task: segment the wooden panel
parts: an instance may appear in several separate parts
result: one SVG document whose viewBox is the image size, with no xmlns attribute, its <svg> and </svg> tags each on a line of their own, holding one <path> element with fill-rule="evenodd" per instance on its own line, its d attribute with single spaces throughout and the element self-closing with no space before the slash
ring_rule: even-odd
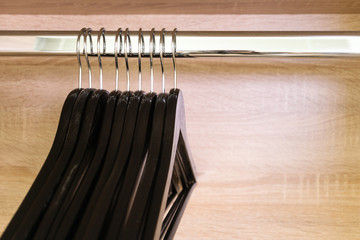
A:
<svg viewBox="0 0 360 240">
<path fill-rule="evenodd" d="M 184 91 L 187 119 L 188 136 L 197 169 L 199 183 L 194 192 L 181 222 L 175 239 L 331 239 L 357 239 L 360 234 L 360 163 L 360 80 L 359 60 L 355 59 L 178 59 L 179 87 Z M 71 58 L 0 58 L 0 235 L 4 230 L 30 186 L 47 155 L 53 140 L 62 104 L 67 93 L 77 85 L 76 59 Z M 303 16 L 190 16 L 101 16 L 88 18 L 84 16 L 19 16 L 0 16 L 3 23 L 0 27 L 6 29 L 34 29 L 38 28 L 77 29 L 85 25 L 97 28 L 103 25 L 114 30 L 118 24 L 136 28 L 141 24 L 147 28 L 164 26 L 170 28 L 177 24 L 184 30 L 210 29 L 239 30 L 354 30 L 360 27 L 359 17 L 355 15 Z M 105 88 L 112 89 L 114 85 L 113 59 L 106 59 L 104 69 Z M 171 86 L 172 75 L 171 62 L 166 61 L 167 87 Z M 136 59 L 131 59 L 132 87 L 136 86 Z M 149 89 L 149 70 L 144 68 L 144 88 Z M 160 68 L 156 64 L 156 90 L 160 89 Z M 125 76 L 124 70 L 120 76 L 123 89 Z M 94 66 L 94 82 L 98 71 Z M 96 66 L 96 59 L 92 59 L 92 65 Z"/>
<path fill-rule="evenodd" d="M 197 167 L 199 183 L 192 197 L 180 226 L 176 239 L 353 239 L 357 239 L 359 235 L 360 193 L 360 166 L 358 160 L 360 156 L 360 87 L 358 61 L 354 60 L 236 60 L 229 59 L 213 60 L 184 60 L 179 60 L 179 87 L 184 90 L 187 116 L 188 136 Z M 4 229 L 36 175 L 44 160 L 51 145 L 62 103 L 68 91 L 76 86 L 76 73 L 75 60 L 37 59 L 0 59 L 0 76 L 0 183 L 0 233 Z M 113 85 L 113 62 L 107 62 L 105 68 L 105 85 L 110 90 Z M 160 89 L 160 73 L 156 71 L 156 90 Z M 166 66 L 168 81 L 171 81 L 170 62 Z M 148 89 L 149 78 L 144 79 L 144 88 Z M 136 71 L 136 60 L 130 65 Z M 135 76 L 131 86 L 136 86 Z"/>
<path fill-rule="evenodd" d="M 199 31 L 197 30 L 210 31 L 302 31 L 358 31 L 360 28 L 360 14 L 347 14 L 343 15 L 331 14 L 329 15 L 98 15 L 80 16 L 70 15 L 66 16 L 60 15 L 0 15 L 0 30 L 79 30 L 84 27 L 91 27 L 96 30 L 104 27 L 109 30 L 115 30 L 120 27 L 124 28 L 129 27 L 132 31 L 141 27 L 145 30 L 149 30 L 154 27 L 157 31 L 163 28 L 172 29 L 176 27 L 180 30 Z"/>
<path fill-rule="evenodd" d="M 0 14 L 80 14 L 84 15 L 89 14 L 180 14 L 339 14 L 360 13 L 360 3 L 355 0 L 344 0 L 340 1 L 324 0 L 305 0 L 301 1 L 291 0 L 261 0 L 257 1 L 245 0 L 228 0 L 224 1 L 214 0 L 201 1 L 183 0 L 156 0 L 148 1 L 144 0 L 140 1 L 110 0 L 103 1 L 91 0 L 80 0 L 76 1 L 70 0 L 54 1 L 24 0 L 15 0 L 11 1 L 2 1 L 0 5 Z"/>
</svg>

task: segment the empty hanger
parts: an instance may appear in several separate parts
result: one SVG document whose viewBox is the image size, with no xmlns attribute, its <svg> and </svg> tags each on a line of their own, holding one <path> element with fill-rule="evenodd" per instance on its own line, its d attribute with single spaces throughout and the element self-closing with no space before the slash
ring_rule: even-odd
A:
<svg viewBox="0 0 360 240">
<path fill-rule="evenodd" d="M 150 31 L 150 70 L 151 74 L 150 93 L 145 94 L 142 90 L 141 59 L 144 53 L 144 39 L 140 28 L 138 38 L 139 91 L 130 92 L 130 75 L 128 57 L 132 54 L 129 30 L 124 31 L 124 51 L 127 83 L 126 91 L 122 92 L 118 91 L 118 56 L 122 54 L 123 41 L 121 28 L 116 33 L 114 50 L 116 71 L 115 76 L 115 91 L 109 93 L 102 89 L 102 68 L 100 46 L 100 38 L 103 38 L 103 54 L 106 55 L 105 30 L 100 29 L 97 45 L 100 74 L 100 90 L 89 89 L 79 90 L 78 97 L 73 100 L 72 114 L 68 121 L 67 131 L 55 162 L 49 169 L 37 193 L 34 197 L 15 232 L 9 239 L 90 239 L 172 239 L 175 233 L 191 193 L 196 183 L 192 159 L 186 138 L 184 107 L 182 93 L 177 87 L 175 58 L 176 54 L 176 28 L 172 35 L 172 57 L 174 69 L 174 87 L 169 94 L 165 92 L 164 58 L 165 54 L 165 28 L 160 32 L 159 52 L 162 74 L 162 93 L 157 95 L 153 91 L 153 59 L 155 52 L 155 28 Z M 79 35 L 77 45 L 80 70 L 78 75 L 81 76 L 80 45 L 80 37 L 84 36 L 83 50 L 89 70 L 89 87 L 91 87 L 91 70 L 87 45 L 89 38 L 91 55 L 93 55 L 91 29 L 82 30 Z M 81 86 L 81 77 L 78 84 Z"/>
<path fill-rule="evenodd" d="M 39 222 L 40 218 L 46 209 L 51 198 L 60 180 L 64 170 L 66 169 L 67 164 L 71 157 L 74 148 L 75 148 L 80 130 L 83 113 L 86 106 L 87 101 L 91 96 L 95 89 L 85 89 L 81 91 L 74 105 L 73 113 L 69 124 L 68 133 L 63 147 L 56 163 L 41 190 L 37 195 L 31 206 L 28 211 L 23 217 L 21 224 L 17 228 L 16 232 L 12 239 L 25 239 L 31 236 L 34 232 L 35 228 Z M 79 33 L 83 35 L 83 32 Z M 81 82 L 81 78 L 79 81 Z"/>
<path fill-rule="evenodd" d="M 181 91 L 177 89 L 176 66 L 175 56 L 176 50 L 176 33 L 177 29 L 175 28 L 172 34 L 172 57 L 174 69 L 174 89 L 170 90 L 170 95 L 174 97 L 174 101 L 170 100 L 168 104 L 173 106 L 174 109 L 176 105 L 178 113 L 176 118 L 180 118 L 179 119 L 175 125 L 180 126 L 175 128 L 179 133 L 177 148 L 174 161 L 174 171 L 177 171 L 178 176 L 177 177 L 178 184 L 181 188 L 177 189 L 178 193 L 177 199 L 169 211 L 162 225 L 161 235 L 161 239 L 173 239 L 175 233 L 185 209 L 187 203 L 196 184 L 195 171 L 194 165 L 187 139 L 185 119 L 185 112 L 184 103 Z"/>
<path fill-rule="evenodd" d="M 168 99 L 164 133 L 162 146 L 161 157 L 159 161 L 159 166 L 154 185 L 152 196 L 149 207 L 149 214 L 146 221 L 143 235 L 144 239 L 160 239 L 162 228 L 162 223 L 165 211 L 167 198 L 173 172 L 174 162 L 181 159 L 188 162 L 186 164 L 190 170 L 186 172 L 188 183 L 184 186 L 187 186 L 179 196 L 184 200 L 179 201 L 184 205 L 184 201 L 191 191 L 195 183 L 195 176 L 192 167 L 192 159 L 187 146 L 185 126 L 183 119 L 184 109 L 181 91 L 177 89 L 174 91 L 170 92 Z M 176 215 L 181 218 L 181 211 Z M 182 158 L 176 156 L 176 151 Z M 177 205 L 173 205 L 173 207 L 177 207 Z M 176 229 L 171 230 L 175 231 Z"/>
<path fill-rule="evenodd" d="M 128 158 L 132 145 L 136 121 L 141 100 L 144 95 L 142 91 L 136 91 L 135 93 L 130 95 L 125 117 L 124 128 L 117 156 L 110 175 L 107 176 L 108 178 L 99 196 L 99 198 L 88 222 L 84 237 L 86 239 L 96 239 L 99 235 L 105 223 L 114 200 L 118 192 L 118 190 L 121 186 L 121 179 L 123 171 L 127 163 Z M 130 38 L 129 36 L 128 29 L 126 29 L 124 34 L 125 40 L 124 47 L 125 45 L 125 59 L 127 74 L 127 90 L 129 90 L 130 79 L 128 65 L 128 59 L 127 54 L 131 52 Z M 130 47 L 127 47 L 129 43 Z"/>
<path fill-rule="evenodd" d="M 190 171 L 186 172 L 188 181 L 187 186 L 192 189 L 196 182 L 195 180 L 192 159 L 187 142 L 186 137 L 184 105 L 181 91 L 178 89 L 172 89 L 168 97 L 166 110 L 165 123 L 161 152 L 161 156 L 159 160 L 157 172 L 153 186 L 153 190 L 148 208 L 149 212 L 144 225 L 143 239 L 160 239 L 162 232 L 162 224 L 167 202 L 168 193 L 170 188 L 174 165 L 175 161 L 180 159 L 175 157 L 178 150 L 178 153 L 190 168 Z M 191 191 L 186 190 L 187 197 Z M 181 217 L 180 211 L 177 217 Z M 177 207 L 177 205 L 173 205 L 172 207 Z M 174 227 L 172 231 L 176 230 Z"/>
<path fill-rule="evenodd" d="M 143 97 L 139 108 L 138 117 L 137 117 L 132 148 L 124 174 L 119 193 L 116 200 L 114 209 L 111 211 L 111 215 L 109 222 L 109 227 L 106 236 L 107 239 L 113 239 L 117 238 L 118 233 L 125 219 L 133 194 L 136 190 L 137 181 L 141 171 L 147 152 L 149 141 L 150 131 L 151 133 L 153 111 L 156 99 L 156 93 L 150 92 Z M 141 30 L 139 30 L 139 41 L 141 41 Z M 140 78 L 139 80 L 139 89 L 141 85 Z M 138 77 L 141 78 L 141 73 Z M 140 60 L 139 64 L 141 64 Z"/>
<path fill-rule="evenodd" d="M 124 124 L 126 115 L 126 111 L 130 96 L 131 96 L 133 92 L 127 91 L 121 93 L 119 97 L 116 105 L 113 125 L 111 131 L 111 136 L 108 145 L 108 149 L 104 161 L 103 166 L 96 182 L 95 187 L 87 204 L 84 214 L 76 231 L 75 239 L 79 239 L 82 238 L 86 231 L 87 225 L 90 218 L 96 206 L 97 201 L 100 196 L 102 190 L 113 168 L 114 163 L 117 155 L 120 143 L 124 129 Z M 115 61 L 115 86 L 116 92 L 118 89 L 118 54 L 120 54 L 123 46 L 122 39 L 122 30 L 120 27 L 117 31 L 115 38 L 115 45 L 114 49 Z M 120 41 L 120 49 L 119 46 L 119 39 Z"/>
<path fill-rule="evenodd" d="M 74 104 L 78 96 L 82 89 L 81 88 L 75 89 L 69 93 L 63 105 L 56 134 L 50 151 L 43 165 L 36 178 L 24 199 L 13 217 L 2 235 L 2 239 L 10 239 L 17 229 L 22 219 L 25 214 L 29 209 L 44 183 L 48 177 L 57 160 L 60 153 L 65 140 L 73 110 Z"/>
<path fill-rule="evenodd" d="M 109 94 L 106 90 L 95 90 L 86 105 L 86 108 L 83 114 L 83 120 L 81 123 L 81 128 L 74 152 L 69 162 L 53 197 L 43 217 L 35 235 L 35 239 L 44 239 L 47 235 L 61 205 L 70 187 L 72 182 L 77 177 L 77 172 L 82 170 L 81 167 L 85 170 L 89 164 L 94 154 L 99 134 L 99 131 L 102 120 L 104 108 Z M 86 37 L 84 42 L 85 48 L 85 54 L 88 65 L 89 73 L 89 86 L 91 86 L 91 69 L 87 52 L 87 37 Z M 91 33 L 91 29 L 87 29 L 86 35 L 89 36 L 91 53 L 93 53 Z M 53 171 L 59 171 L 61 170 L 55 169 Z"/>
<path fill-rule="evenodd" d="M 109 140 L 111 133 L 111 129 L 113 122 L 113 118 L 115 111 L 116 102 L 120 93 L 119 91 L 112 91 L 110 94 L 105 107 L 102 124 L 101 124 L 99 137 L 95 153 L 88 166 L 80 166 L 81 171 L 79 171 L 62 203 L 59 211 L 54 222 L 51 227 L 48 237 L 50 239 L 67 239 L 67 236 L 72 228 L 75 220 L 81 215 L 83 206 L 84 206 L 90 191 L 93 189 L 97 174 L 101 169 L 102 162 L 107 149 Z M 106 50 L 105 33 L 105 29 L 103 28 L 99 31 L 98 40 L 98 55 L 100 74 L 99 73 L 100 85 L 100 91 L 102 88 L 102 67 L 100 53 L 100 40 L 103 36 L 103 54 Z M 88 162 L 84 158 L 83 162 Z"/>
<path fill-rule="evenodd" d="M 13 235 L 21 222 L 23 217 L 26 213 L 30 207 L 44 183 L 49 175 L 51 170 L 54 166 L 62 149 L 63 145 L 65 141 L 69 126 L 69 123 L 73 114 L 73 110 L 75 102 L 81 91 L 81 74 L 80 47 L 80 39 L 85 33 L 86 29 L 82 28 L 78 36 L 76 49 L 77 48 L 78 55 L 77 53 L 78 60 L 79 72 L 78 82 L 79 80 L 79 87 L 75 89 L 70 92 L 65 100 L 60 116 L 58 127 L 55 135 L 53 143 L 48 155 L 42 167 L 32 185 L 18 209 L 9 223 L 2 236 L 2 239 L 10 239 Z"/>
<path fill-rule="evenodd" d="M 148 204 L 148 200 L 150 197 L 152 185 L 156 172 L 158 160 L 160 156 L 163 132 L 166 109 L 167 93 L 160 93 L 157 97 L 153 115 L 152 127 L 147 158 L 144 165 L 143 170 L 134 198 L 132 205 L 129 209 L 129 213 L 122 227 L 120 228 L 119 239 L 124 239 L 125 237 L 129 239 L 141 239 L 141 230 L 143 226 L 143 220 L 146 215 Z M 154 40 L 155 30 L 152 28 L 150 36 L 150 58 L 151 80 L 153 82 L 153 69 L 152 62 L 155 49 Z"/>
</svg>

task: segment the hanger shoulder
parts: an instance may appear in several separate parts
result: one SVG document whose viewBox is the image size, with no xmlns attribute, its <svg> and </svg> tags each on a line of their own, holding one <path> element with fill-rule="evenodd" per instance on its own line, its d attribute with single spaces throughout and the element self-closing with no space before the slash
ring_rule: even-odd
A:
<svg viewBox="0 0 360 240">
<path fill-rule="evenodd" d="M 169 93 L 174 95 L 172 96 L 177 96 L 177 128 L 179 132 L 175 157 L 175 163 L 176 169 L 178 173 L 178 181 L 182 184 L 182 189 L 179 193 L 177 198 L 175 202 L 169 211 L 166 217 L 168 220 L 165 225 L 163 222 L 161 233 L 161 239 L 173 239 L 174 236 L 192 192 L 194 189 L 196 184 L 195 169 L 194 162 L 190 150 L 187 139 L 185 121 L 185 112 L 184 101 L 182 93 L 179 89 L 172 89 Z"/>
<path fill-rule="evenodd" d="M 108 92 L 104 90 L 96 90 L 92 95 L 86 104 L 86 108 L 82 115 L 83 119 L 81 123 L 81 128 L 78 139 L 76 143 L 76 146 L 68 163 L 65 172 L 61 178 L 54 195 L 50 202 L 45 214 L 42 218 L 41 222 L 35 235 L 35 239 L 44 239 L 47 235 L 57 215 L 59 209 L 72 183 L 78 172 L 82 170 L 81 167 L 85 170 L 93 155 L 97 141 L 103 113 L 104 106 L 108 97 Z"/>
<path fill-rule="evenodd" d="M 79 169 L 83 169 L 83 173 L 78 173 L 65 197 L 49 232 L 48 239 L 69 239 L 68 235 L 73 226 L 74 222 L 78 217 L 89 193 L 93 186 L 96 179 L 96 175 L 99 173 L 102 166 L 104 156 L 106 152 L 111 132 L 116 103 L 120 92 L 114 91 L 110 93 L 106 103 L 102 122 L 97 143 L 96 150 L 88 166 L 80 166 Z M 85 159 L 81 162 L 86 163 Z"/>
<path fill-rule="evenodd" d="M 88 222 L 87 230 L 85 232 L 84 239 L 90 239 L 98 237 L 102 229 L 105 220 L 111 212 L 109 209 L 111 209 L 112 205 L 121 186 L 121 182 L 120 182 L 122 174 L 128 160 L 128 157 L 131 149 L 133 138 L 138 111 L 143 94 L 142 92 L 136 92 L 130 96 L 129 102 L 127 107 L 124 125 L 124 130 L 121 139 L 117 156 L 110 175 L 109 175 L 105 185 L 100 194 L 97 202 L 93 212 Z"/>
<path fill-rule="evenodd" d="M 111 134 L 105 158 L 103 162 L 103 166 L 96 181 L 96 184 L 91 194 L 90 194 L 88 202 L 85 208 L 85 211 L 79 225 L 78 226 L 75 235 L 74 239 L 80 239 L 85 234 L 89 219 L 92 215 L 105 184 L 112 170 L 116 157 L 123 132 L 127 106 L 132 92 L 122 92 L 118 97 L 117 103 L 116 103 L 114 116 L 113 125 L 111 129 Z"/>
<path fill-rule="evenodd" d="M 68 161 L 75 146 L 80 128 L 82 116 L 84 110 L 88 99 L 94 91 L 93 89 L 85 89 L 81 91 L 75 103 L 69 126 L 67 135 L 64 144 L 63 148 L 55 165 L 45 183 L 42 187 L 41 190 L 34 201 L 29 210 L 23 218 L 21 223 L 17 229 L 14 239 L 26 239 L 33 234 L 34 229 L 39 222 L 41 216 L 46 209 L 54 191 L 56 189 L 58 182 L 57 180 L 60 179 L 64 169 L 65 169 Z"/>
<path fill-rule="evenodd" d="M 149 141 L 148 153 L 143 170 L 135 196 L 127 218 L 121 231 L 118 239 L 124 239 L 125 235 L 129 239 L 136 239 L 141 238 L 141 230 L 146 214 L 147 205 L 149 201 L 151 190 L 157 167 L 159 157 L 160 157 L 162 139 L 163 135 L 163 131 L 166 109 L 166 103 L 168 94 L 159 94 L 156 100 L 153 116 L 151 133 Z"/>
<path fill-rule="evenodd" d="M 117 197 L 119 201 L 116 201 L 111 220 L 109 222 L 110 225 L 106 236 L 111 239 L 117 238 L 126 216 L 133 194 L 136 189 L 137 180 L 141 172 L 141 168 L 145 160 L 150 132 L 151 130 L 152 115 L 156 99 L 156 94 L 152 93 L 148 93 L 142 98 L 138 113 L 132 146 L 132 148 L 126 169 L 124 172 L 123 182 L 119 193 Z"/>
<path fill-rule="evenodd" d="M 27 194 L 18 209 L 2 235 L 2 239 L 10 239 L 16 231 L 18 225 L 21 223 L 22 219 L 26 212 L 30 207 L 44 183 L 49 175 L 57 160 L 63 146 L 69 126 L 70 121 L 74 105 L 77 98 L 82 89 L 75 89 L 70 92 L 65 100 L 60 116 L 58 127 L 56 132 L 52 146 L 46 159 L 40 171 Z"/>
<path fill-rule="evenodd" d="M 175 130 L 176 112 L 176 103 L 177 97 L 170 93 L 167 100 L 164 129 L 161 153 L 156 174 L 152 193 L 149 207 L 149 211 L 144 228 L 143 236 L 145 240 L 152 239 L 160 239 L 161 229 L 162 222 L 165 211 L 167 196 L 170 188 L 171 178 L 173 170 L 174 162 L 173 149 L 176 148 L 176 138 L 175 134 L 179 133 Z"/>
<path fill-rule="evenodd" d="M 183 170 L 181 163 L 183 157 L 188 156 L 179 147 L 182 134 L 181 130 L 184 125 L 183 119 L 184 111 L 184 106 L 182 96 L 180 90 L 172 90 L 169 95 L 167 103 L 164 132 L 162 144 L 161 156 L 159 162 L 150 203 L 149 207 L 149 211 L 143 233 L 144 239 L 158 239 L 166 234 L 174 219 L 174 217 L 179 211 L 179 204 L 183 202 L 187 187 L 187 184 L 183 179 L 181 184 L 185 186 L 185 189 L 180 192 L 172 205 L 168 207 L 167 216 L 170 220 L 163 224 L 164 214 L 167 207 L 167 201 L 168 195 L 172 182 L 173 174 L 179 174 L 179 178 L 185 178 L 188 173 L 180 170 Z M 179 170 L 173 171 L 176 166 Z"/>
</svg>

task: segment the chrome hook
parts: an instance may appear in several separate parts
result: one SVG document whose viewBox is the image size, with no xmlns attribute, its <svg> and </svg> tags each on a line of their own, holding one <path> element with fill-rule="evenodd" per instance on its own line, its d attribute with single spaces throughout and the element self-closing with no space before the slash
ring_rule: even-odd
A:
<svg viewBox="0 0 360 240">
<path fill-rule="evenodd" d="M 119 87 L 119 80 L 118 61 L 118 56 L 119 52 L 121 54 L 123 44 L 122 37 L 122 30 L 120 27 L 117 31 L 115 38 L 114 52 L 115 60 L 115 69 L 116 67 L 115 76 L 115 90 L 118 91 Z M 119 37 L 120 39 L 120 50 L 119 47 Z"/>
<path fill-rule="evenodd" d="M 150 72 L 151 74 L 150 89 L 151 94 L 153 91 L 153 81 L 154 77 L 153 66 L 153 56 L 155 53 L 155 43 L 154 45 L 155 37 L 155 28 L 153 28 L 151 29 L 150 38 L 149 48 L 150 60 Z"/>
<path fill-rule="evenodd" d="M 79 70 L 78 71 L 78 84 L 79 90 L 82 86 L 82 67 L 80 53 L 80 40 L 82 35 L 84 39 L 85 38 L 86 28 L 82 28 L 79 33 L 78 35 L 76 47 L 76 50 Z M 85 47 L 84 45 L 83 47 Z"/>
<path fill-rule="evenodd" d="M 127 27 L 124 32 L 125 37 L 124 42 L 124 53 L 126 69 L 127 79 L 127 91 L 131 90 L 130 89 L 130 75 L 128 59 L 128 55 L 131 55 L 132 50 L 131 47 L 131 41 L 129 33 L 129 29 Z"/>
<path fill-rule="evenodd" d="M 98 34 L 97 41 L 97 53 L 99 65 L 99 71 L 100 77 L 99 75 L 100 83 L 100 89 L 103 89 L 103 71 L 101 58 L 100 45 L 100 39 L 102 36 L 103 42 L 103 55 L 107 54 L 106 53 L 106 47 L 105 28 L 101 28 Z"/>
<path fill-rule="evenodd" d="M 163 64 L 164 60 L 163 60 L 165 49 L 165 41 L 164 43 L 165 35 L 165 29 L 164 27 L 161 31 L 160 40 L 159 52 L 160 54 L 160 60 L 162 75 L 162 92 L 165 93 L 165 79 L 164 68 Z"/>
<path fill-rule="evenodd" d="M 87 51 L 87 40 L 89 36 L 90 42 L 90 53 L 93 54 L 93 45 L 92 38 L 91 34 L 92 30 L 91 28 L 87 28 L 84 40 L 84 46 L 83 51 L 86 58 L 87 66 L 88 64 L 89 80 L 89 88 L 91 88 L 92 80 L 92 75 L 90 63 Z"/>
<path fill-rule="evenodd" d="M 142 32 L 142 28 L 139 28 L 138 41 L 138 58 L 139 76 L 139 92 L 142 88 L 142 80 L 141 63 L 141 58 L 144 53 L 145 49 L 144 38 Z"/>
<path fill-rule="evenodd" d="M 174 89 L 178 88 L 177 87 L 177 82 L 176 65 L 176 58 L 175 60 L 176 52 L 176 36 L 177 28 L 174 28 L 172 34 L 172 57 L 174 72 Z"/>
</svg>

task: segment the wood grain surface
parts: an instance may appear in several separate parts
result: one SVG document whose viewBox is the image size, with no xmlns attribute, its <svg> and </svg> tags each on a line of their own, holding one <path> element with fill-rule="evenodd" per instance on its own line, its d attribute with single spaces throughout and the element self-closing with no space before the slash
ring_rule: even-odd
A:
<svg viewBox="0 0 360 240">
<path fill-rule="evenodd" d="M 360 233 L 360 83 L 359 59 L 178 59 L 178 86 L 184 91 L 188 137 L 197 169 L 198 185 L 194 191 L 174 239 L 306 239 L 359 239 Z M 76 58 L 0 58 L 0 235 L 19 205 L 46 158 L 54 137 L 61 108 L 67 93 L 77 86 Z M 319 17 L 311 14 L 307 20 L 305 16 L 294 16 L 299 22 L 286 22 L 287 16 L 278 17 L 222 16 L 187 18 L 177 24 L 184 26 L 182 30 L 201 30 L 210 29 L 210 23 L 206 23 L 205 19 L 222 19 L 225 31 L 234 28 L 262 30 L 267 27 L 277 30 L 344 30 L 359 29 L 360 23 L 357 15 Z M 84 18 L 76 16 L 64 17 L 35 16 L 31 22 L 31 16 L 13 16 L 0 28 L 11 29 L 21 26 L 28 30 L 38 26 L 59 28 L 62 20 L 64 29 L 79 29 Z M 104 87 L 110 90 L 114 88 L 114 68 L 112 59 L 106 59 L 104 65 Z M 147 22 L 142 18 L 144 25 L 157 24 L 160 28 L 159 18 L 167 26 L 176 23 L 181 17 L 154 16 Z M 137 59 L 130 59 L 132 88 L 136 88 Z M 165 66 L 168 89 L 172 82 L 172 67 L 169 59 Z M 156 91 L 160 89 L 161 76 L 158 63 L 155 67 Z M 96 60 L 92 58 L 94 86 L 98 86 Z M 149 70 L 144 68 L 144 88 L 149 90 Z M 125 71 L 121 71 L 121 88 L 125 87 Z M 230 23 L 231 17 L 237 21 L 244 20 L 238 27 Z M 126 22 L 132 29 L 142 22 Z M 106 17 L 103 25 L 116 26 Z M 85 24 L 101 25 L 94 18 Z M 135 16 L 123 17 L 114 19 L 135 19 Z"/>
<path fill-rule="evenodd" d="M 206 31 L 303 31 L 356 31 L 360 29 L 360 14 L 319 14 L 297 15 L 286 14 L 282 15 L 184 15 L 163 15 L 159 14 L 155 15 L 90 15 L 86 16 L 76 15 L 18 15 L 0 14 L 0 30 L 79 30 L 84 27 L 91 27 L 94 29 L 99 29 L 103 27 L 110 30 L 115 30 L 120 27 L 125 28 L 127 27 L 134 30 L 141 27 L 145 30 L 155 28 L 160 30 L 161 28 L 172 29 L 176 26 L 179 30 L 190 31 L 195 31 L 199 30 Z"/>
<path fill-rule="evenodd" d="M 106 0 L 102 1 L 94 0 L 64 0 L 60 1 L 50 0 L 29 0 L 25 1 L 21 0 L 14 0 L 10 1 L 2 1 L 0 4 L 0 14 L 66 14 L 79 14 L 83 15 L 90 14 L 100 14 L 104 15 L 109 14 L 355 14 L 360 13 L 360 5 L 359 1 L 353 0 L 344 0 L 340 1 L 328 0 L 304 0 L 300 1 L 288 0 L 260 0 L 256 1 L 246 0 L 210 0 L 204 1 L 182 0 L 154 0 L 150 1 L 142 0 L 133 1 L 119 0 Z"/>
</svg>

